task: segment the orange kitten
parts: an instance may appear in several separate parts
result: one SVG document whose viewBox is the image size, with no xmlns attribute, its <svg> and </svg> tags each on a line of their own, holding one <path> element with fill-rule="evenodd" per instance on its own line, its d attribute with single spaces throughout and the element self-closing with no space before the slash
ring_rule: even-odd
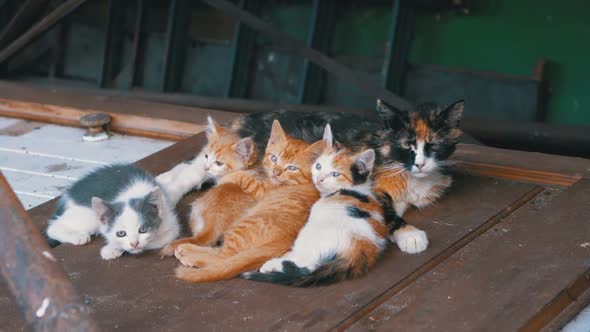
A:
<svg viewBox="0 0 590 332">
<path fill-rule="evenodd" d="M 165 190 L 172 205 L 176 205 L 183 195 L 188 192 L 196 186 L 200 186 L 209 180 L 216 180 L 229 173 L 234 171 L 252 167 L 256 162 L 258 155 L 256 146 L 251 137 L 240 138 L 236 133 L 229 129 L 221 126 L 210 117 L 208 117 L 208 126 L 206 132 L 208 143 L 195 158 L 191 160 L 178 165 L 171 170 L 158 176 L 156 179 Z"/>
<path fill-rule="evenodd" d="M 264 179 L 257 179 L 252 174 L 244 173 L 236 179 L 240 181 L 245 178 L 254 181 L 254 188 L 251 192 L 253 196 L 259 196 L 260 200 L 241 217 L 223 236 L 223 245 L 215 248 L 184 244 L 177 247 L 175 254 L 185 267 L 178 268 L 176 274 L 179 279 L 194 282 L 201 282 L 228 279 L 247 271 L 257 269 L 268 259 L 282 255 L 288 250 L 308 218 L 311 206 L 320 197 L 311 180 L 311 165 L 324 147 L 324 142 L 320 141 L 311 145 L 286 135 L 277 120 L 273 125 L 272 133 L 268 142 L 263 164 L 264 173 L 268 176 Z"/>
<path fill-rule="evenodd" d="M 162 255 L 172 255 L 177 247 L 182 244 L 189 243 L 202 246 L 209 246 L 215 244 L 225 231 L 251 207 L 255 204 L 255 199 L 261 199 L 265 191 L 283 182 L 287 183 L 310 182 L 311 174 L 308 165 L 310 161 L 304 158 L 294 158 L 294 151 L 307 148 L 309 144 L 296 140 L 289 141 L 278 121 L 273 124 L 273 128 L 263 163 L 264 167 L 234 172 L 222 177 L 218 186 L 212 188 L 200 198 L 193 203 L 189 222 L 193 237 L 176 240 L 162 250 Z M 203 149 L 209 153 L 214 150 L 227 150 L 228 145 L 217 144 L 210 148 Z M 287 169 L 277 177 L 274 173 L 279 173 L 281 169 Z M 272 160 L 279 161 L 274 158 L 280 158 L 280 162 L 275 165 Z M 229 140 L 230 145 L 233 140 Z M 267 174 L 266 179 L 263 174 Z"/>
</svg>

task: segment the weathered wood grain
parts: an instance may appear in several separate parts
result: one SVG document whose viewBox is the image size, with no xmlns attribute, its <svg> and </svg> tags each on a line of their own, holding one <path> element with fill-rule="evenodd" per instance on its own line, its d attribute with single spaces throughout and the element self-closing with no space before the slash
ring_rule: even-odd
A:
<svg viewBox="0 0 590 332">
<path fill-rule="evenodd" d="M 590 283 L 573 282 L 580 276 L 584 276 L 589 267 L 590 241 L 590 204 L 590 181 L 582 180 L 564 191 L 548 190 L 463 248 L 440 265 L 386 302 L 355 325 L 353 330 L 364 331 L 368 329 L 387 330 L 456 331 L 513 331 L 519 329 L 535 332 L 549 322 L 572 301 L 567 292 L 581 293 L 581 288 L 588 287 Z"/>
</svg>

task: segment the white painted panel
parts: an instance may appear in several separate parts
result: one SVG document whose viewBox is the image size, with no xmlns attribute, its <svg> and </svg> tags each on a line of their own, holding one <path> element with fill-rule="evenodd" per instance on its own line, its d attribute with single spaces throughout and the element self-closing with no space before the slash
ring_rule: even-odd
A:
<svg viewBox="0 0 590 332">
<path fill-rule="evenodd" d="M 110 139 L 99 142 L 88 142 L 82 141 L 83 129 L 51 125 L 45 125 L 20 136 L 0 136 L 0 148 L 18 150 L 79 159 L 109 163 L 124 162 L 134 162 L 146 156 L 154 153 L 172 144 L 174 142 L 122 135 L 114 135 Z"/>
<path fill-rule="evenodd" d="M 27 210 L 59 195 L 73 182 L 97 167 L 105 164 L 134 162 L 171 145 L 174 142 L 132 136 L 116 135 L 105 141 L 99 142 L 86 142 L 81 140 L 84 130 L 79 128 L 75 128 L 39 123 L 33 123 L 23 120 L 0 117 L 0 169 Z"/>
<path fill-rule="evenodd" d="M 21 203 L 26 210 L 30 209 L 36 206 L 44 203 L 50 200 L 50 198 L 35 196 L 29 194 L 21 193 L 17 193 L 17 197 L 18 197 Z M 49 219 L 50 217 L 48 214 L 47 218 Z"/>
<path fill-rule="evenodd" d="M 0 148 L 0 170 L 14 169 L 43 174 L 56 177 L 80 178 L 101 165 L 94 163 L 83 162 L 75 160 L 59 159 L 59 158 L 35 155 L 31 154 L 25 154 Z"/>
</svg>

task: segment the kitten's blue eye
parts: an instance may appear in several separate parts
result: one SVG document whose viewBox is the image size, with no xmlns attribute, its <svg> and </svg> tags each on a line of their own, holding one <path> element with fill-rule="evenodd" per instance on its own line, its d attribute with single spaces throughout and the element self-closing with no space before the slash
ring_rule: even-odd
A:
<svg viewBox="0 0 590 332">
<path fill-rule="evenodd" d="M 116 232 L 116 235 L 119 237 L 124 237 L 126 236 L 126 232 L 124 231 L 120 231 Z"/>
<path fill-rule="evenodd" d="M 146 233 L 147 231 L 147 227 L 145 226 L 141 226 L 138 231 L 140 233 Z"/>
<path fill-rule="evenodd" d="M 219 161 L 216 161 L 215 164 L 220 167 L 224 165 L 224 163 Z"/>
<path fill-rule="evenodd" d="M 331 172 L 331 176 L 333 177 L 337 177 L 341 175 L 341 173 L 339 172 Z"/>
<path fill-rule="evenodd" d="M 316 170 L 321 170 L 322 167 L 321 164 L 317 163 L 315 166 Z"/>
<path fill-rule="evenodd" d="M 270 158 L 271 162 L 272 162 L 276 164 L 278 160 L 278 158 L 273 154 L 271 154 Z"/>
<path fill-rule="evenodd" d="M 291 171 L 295 171 L 299 169 L 298 167 L 291 165 L 290 164 L 287 168 L 287 170 Z"/>
</svg>

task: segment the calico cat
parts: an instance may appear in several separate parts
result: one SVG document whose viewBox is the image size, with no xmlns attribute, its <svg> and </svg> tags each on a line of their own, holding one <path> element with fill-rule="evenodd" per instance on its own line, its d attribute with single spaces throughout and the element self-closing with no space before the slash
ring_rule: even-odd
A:
<svg viewBox="0 0 590 332">
<path fill-rule="evenodd" d="M 431 103 L 421 104 L 408 111 L 397 109 L 378 99 L 377 106 L 378 119 L 372 119 L 362 115 L 341 113 L 299 112 L 291 112 L 283 111 L 251 114 L 235 121 L 231 127 L 242 137 L 252 137 L 257 145 L 266 140 L 271 122 L 276 118 L 284 124 L 285 131 L 294 137 L 309 142 L 320 140 L 324 126 L 328 123 L 340 129 L 335 138 L 352 151 L 359 152 L 370 148 L 376 151 L 376 163 L 374 173 L 374 191 L 382 195 L 386 193 L 394 200 L 397 214 L 401 217 L 409 206 L 421 208 L 430 204 L 440 197 L 451 184 L 451 178 L 447 173 L 448 159 L 453 152 L 462 133 L 459 127 L 465 103 L 461 100 L 443 108 Z"/>
<path fill-rule="evenodd" d="M 165 189 L 169 197 L 170 202 L 174 207 L 180 199 L 188 192 L 194 188 L 199 188 L 208 181 L 214 181 L 227 174 L 234 171 L 251 167 L 255 164 L 258 155 L 255 143 L 250 137 L 240 138 L 237 134 L 230 130 L 221 126 L 210 117 L 208 117 L 208 126 L 206 132 L 208 143 L 194 159 L 178 165 L 171 170 L 167 172 L 160 174 L 156 179 Z"/>
<path fill-rule="evenodd" d="M 146 250 L 160 248 L 174 240 L 179 235 L 179 226 L 177 217 L 164 192 L 152 176 L 140 169 L 130 165 L 112 165 L 95 170 L 72 185 L 60 198 L 57 209 L 47 228 L 46 233 L 49 238 L 60 242 L 81 245 L 88 243 L 92 235 L 99 233 L 104 237 L 107 243 L 100 251 L 102 258 L 107 260 L 117 258 L 125 252 L 136 254 Z"/>
<path fill-rule="evenodd" d="M 286 135 L 277 120 L 273 125 L 264 157 L 263 168 L 267 177 L 264 181 L 265 185 L 256 185 L 255 190 L 261 198 L 238 220 L 234 222 L 232 227 L 223 234 L 223 244 L 219 247 L 204 247 L 188 244 L 182 244 L 176 248 L 175 255 L 185 267 L 181 267 L 176 270 L 176 275 L 180 279 L 192 282 L 201 282 L 228 279 L 247 271 L 257 269 L 270 258 L 280 256 L 289 249 L 309 215 L 310 208 L 320 196 L 311 181 L 311 164 L 324 148 L 324 141 L 319 141 L 311 145 Z M 251 173 L 242 172 L 244 177 L 253 178 Z"/>
<path fill-rule="evenodd" d="M 400 219 L 390 219 L 371 190 L 371 174 L 375 160 L 375 152 L 371 149 L 355 154 L 334 141 L 328 124 L 323 138 L 327 148 L 317 159 L 312 168 L 313 181 L 322 198 L 312 206 L 309 219 L 299 234 L 291 250 L 280 258 L 271 259 L 260 268 L 260 272 L 249 272 L 242 275 L 246 279 L 303 287 L 321 285 L 345 279 L 357 278 L 365 274 L 376 262 L 378 257 L 387 246 L 388 224 L 395 229 L 394 233 L 415 232 L 422 232 L 410 226 L 399 223 Z"/>
</svg>

